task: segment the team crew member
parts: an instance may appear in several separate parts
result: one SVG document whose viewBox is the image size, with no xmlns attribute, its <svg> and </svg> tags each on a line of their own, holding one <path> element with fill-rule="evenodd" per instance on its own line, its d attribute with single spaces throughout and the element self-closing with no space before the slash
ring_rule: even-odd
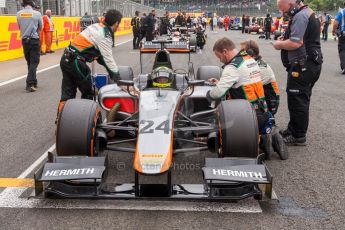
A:
<svg viewBox="0 0 345 230">
<path fill-rule="evenodd" d="M 169 12 L 167 11 L 165 15 L 166 16 L 161 18 L 160 29 L 160 35 L 163 35 L 168 34 L 168 30 L 171 26 L 170 25 Z"/>
<path fill-rule="evenodd" d="M 338 44 L 338 50 L 340 61 L 340 65 L 342 73 L 343 74 L 345 74 L 345 32 L 344 34 L 345 28 L 344 18 L 345 14 L 345 9 L 341 9 L 343 10 L 339 10 L 339 11 L 335 18 L 333 25 L 333 31 L 332 29 L 333 36 L 339 35 Z M 339 34 L 337 34 L 337 31 L 339 27 Z M 344 1 L 344 5 L 345 7 L 345 3 Z"/>
<path fill-rule="evenodd" d="M 325 12 L 324 15 L 325 21 L 324 19 L 323 25 L 322 36 L 322 40 L 327 41 L 328 39 L 328 29 L 329 25 L 331 22 L 331 20 L 330 15 Z"/>
<path fill-rule="evenodd" d="M 139 48 L 140 36 L 140 24 L 139 11 L 136 11 L 135 13 L 135 17 L 132 18 L 131 23 L 133 34 L 133 49 L 137 49 Z"/>
<path fill-rule="evenodd" d="M 41 19 L 42 15 L 36 11 L 32 9 L 36 7 L 35 2 L 28 0 L 23 0 L 23 7 L 25 8 L 17 13 L 17 21 L 20 31 L 20 35 L 22 42 L 24 53 L 25 58 L 28 66 L 28 73 L 26 81 L 26 92 L 35 92 L 37 89 L 37 82 L 36 73 L 37 69 L 40 59 L 40 39 L 39 35 L 42 28 L 42 21 Z"/>
<path fill-rule="evenodd" d="M 256 110 L 260 132 L 264 128 L 268 120 L 268 116 L 265 110 L 265 102 L 264 104 L 265 96 L 263 86 L 261 79 L 260 69 L 256 61 L 244 51 L 238 51 L 232 41 L 227 38 L 222 38 L 215 43 L 213 50 L 216 55 L 224 65 L 222 75 L 219 81 L 215 79 L 209 79 L 210 82 L 217 85 L 207 93 L 207 99 L 210 101 L 215 100 L 219 100 L 224 97 L 228 99 L 244 99 L 250 101 Z"/>
<path fill-rule="evenodd" d="M 267 16 L 266 16 L 264 24 L 265 28 L 265 38 L 266 40 L 271 39 L 271 28 L 273 20 L 272 19 L 270 15 L 271 14 L 267 14 Z"/>
<path fill-rule="evenodd" d="M 54 29 L 54 24 L 51 18 L 51 10 L 47 9 L 49 10 L 46 10 L 46 15 L 45 15 L 42 17 L 43 21 L 43 28 L 42 33 L 43 31 L 42 43 L 44 41 L 46 48 L 46 52 L 42 52 L 45 53 L 55 53 L 51 49 L 52 42 Z"/>
<path fill-rule="evenodd" d="M 95 60 L 100 64 L 104 66 L 112 79 L 115 81 L 120 80 L 118 68 L 113 58 L 112 49 L 113 37 L 121 21 L 122 17 L 121 13 L 116 10 L 110 10 L 106 12 L 104 20 L 100 23 L 92 24 L 83 31 L 73 40 L 68 48 L 66 48 L 61 60 L 60 65 L 63 75 L 61 90 L 61 98 L 58 112 L 61 111 L 65 101 L 76 97 L 77 88 L 80 90 L 82 99 L 92 99 L 94 95 L 92 87 L 91 77 L 91 71 L 86 62 L 91 62 Z"/>
<path fill-rule="evenodd" d="M 155 22 L 155 17 L 156 13 L 155 10 L 151 10 L 153 11 L 146 17 L 146 41 L 152 41 L 154 37 L 153 32 L 154 34 Z"/>
<path fill-rule="evenodd" d="M 309 109 L 313 86 L 319 78 L 321 72 L 322 58 L 320 43 L 320 23 L 314 12 L 299 0 L 278 0 L 277 5 L 282 12 L 290 16 L 290 22 L 283 39 L 274 43 L 274 48 L 278 50 L 282 50 L 282 61 L 288 72 L 287 87 L 288 107 L 290 115 L 290 120 L 287 129 L 281 132 L 284 138 L 285 143 L 289 145 L 306 145 L 306 137 L 309 121 Z"/>
<path fill-rule="evenodd" d="M 261 79 L 263 84 L 266 102 L 268 109 L 272 114 L 273 115 L 275 115 L 278 109 L 279 105 L 280 97 L 280 93 L 277 82 L 276 81 L 275 75 L 270 65 L 265 62 L 260 55 L 259 51 L 259 47 L 256 41 L 254 40 L 248 40 L 250 41 L 242 42 L 241 45 L 241 49 L 245 51 L 256 60 L 260 68 L 261 75 Z"/>
</svg>

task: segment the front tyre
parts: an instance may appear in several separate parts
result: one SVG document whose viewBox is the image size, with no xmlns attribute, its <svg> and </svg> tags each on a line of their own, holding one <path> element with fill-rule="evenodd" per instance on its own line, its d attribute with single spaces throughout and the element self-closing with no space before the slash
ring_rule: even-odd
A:
<svg viewBox="0 0 345 230">
<path fill-rule="evenodd" d="M 257 119 L 255 111 L 250 103 L 246 100 L 237 100 L 235 99 L 233 100 L 222 101 L 217 108 L 217 121 L 219 133 L 218 137 L 219 141 L 219 157 L 236 157 L 257 158 L 259 150 L 259 132 Z"/>
<path fill-rule="evenodd" d="M 62 110 L 60 115 L 58 119 L 56 135 L 56 151 L 58 156 L 72 156 L 76 155 L 85 156 L 94 156 L 98 154 L 95 151 L 95 142 L 96 126 L 102 122 L 101 111 L 96 102 L 91 100 L 81 99 L 69 99 L 66 103 Z"/>
</svg>

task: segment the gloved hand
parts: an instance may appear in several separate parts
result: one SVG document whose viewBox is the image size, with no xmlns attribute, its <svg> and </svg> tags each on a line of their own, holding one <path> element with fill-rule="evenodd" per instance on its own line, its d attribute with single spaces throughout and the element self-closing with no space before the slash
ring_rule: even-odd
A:
<svg viewBox="0 0 345 230">
<path fill-rule="evenodd" d="M 121 80 L 120 75 L 120 73 L 118 72 L 114 73 L 112 73 L 111 72 L 110 77 L 116 84 L 118 80 Z"/>
</svg>

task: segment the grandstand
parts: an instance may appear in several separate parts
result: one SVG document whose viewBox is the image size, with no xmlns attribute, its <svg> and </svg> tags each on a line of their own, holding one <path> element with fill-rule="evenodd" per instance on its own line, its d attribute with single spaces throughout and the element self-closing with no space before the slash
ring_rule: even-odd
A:
<svg viewBox="0 0 345 230">
<path fill-rule="evenodd" d="M 267 13 L 277 13 L 276 2 L 275 0 L 145 0 L 143 3 L 152 7 L 158 8 L 169 11 L 174 11 L 181 10 L 187 12 L 211 12 L 216 13 L 219 15 L 235 15 L 239 16 L 243 14 L 247 14 L 253 16 L 261 16 Z M 142 0 L 136 0 L 140 2 Z"/>
</svg>

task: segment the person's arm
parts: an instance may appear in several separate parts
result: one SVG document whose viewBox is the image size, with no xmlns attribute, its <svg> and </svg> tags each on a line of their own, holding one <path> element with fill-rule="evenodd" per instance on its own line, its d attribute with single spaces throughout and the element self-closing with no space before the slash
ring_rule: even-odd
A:
<svg viewBox="0 0 345 230">
<path fill-rule="evenodd" d="M 105 35 L 105 37 L 97 39 L 97 46 L 101 54 L 101 58 L 97 59 L 98 63 L 104 66 L 109 74 L 111 79 L 115 80 L 116 81 L 120 80 L 119 71 L 118 67 L 113 57 L 112 50 L 112 44 L 113 44 L 112 40 L 111 35 Z"/>
<path fill-rule="evenodd" d="M 339 11 L 335 18 L 333 25 L 332 33 L 334 37 L 336 34 L 336 32 L 340 22 L 341 22 L 342 18 L 342 13 L 340 12 Z"/>
<path fill-rule="evenodd" d="M 231 65 L 227 65 L 224 70 L 221 77 L 217 84 L 212 90 L 208 91 L 207 95 L 207 99 L 211 101 L 212 100 L 218 100 L 225 96 L 231 87 L 239 80 L 240 76 L 236 67 L 235 67 Z"/>
<path fill-rule="evenodd" d="M 293 20 L 290 28 L 291 30 L 290 37 L 288 40 L 280 41 L 276 41 L 273 45 L 276 50 L 281 50 L 281 49 L 285 50 L 289 50 L 289 51 L 298 49 L 299 48 L 304 44 L 303 38 L 307 27 L 308 26 L 309 18 L 306 14 L 303 14 L 299 13 L 301 14 L 296 14 L 292 20 Z"/>
</svg>

